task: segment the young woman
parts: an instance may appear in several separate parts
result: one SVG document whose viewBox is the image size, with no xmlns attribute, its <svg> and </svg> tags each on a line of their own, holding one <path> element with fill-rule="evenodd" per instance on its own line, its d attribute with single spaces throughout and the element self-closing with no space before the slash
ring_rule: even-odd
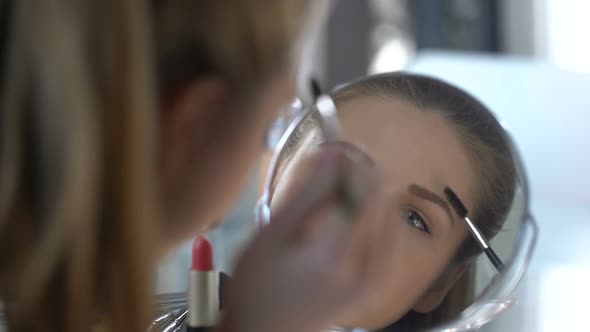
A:
<svg viewBox="0 0 590 332">
<path fill-rule="evenodd" d="M 157 258 L 180 242 L 212 228 L 233 202 L 261 146 L 265 130 L 279 108 L 293 97 L 291 67 L 292 50 L 308 14 L 318 4 L 299 0 L 148 0 L 72 0 L 20 1 L 2 0 L 0 15 L 1 76 L 0 91 L 0 300 L 4 306 L 9 331 L 140 331 L 146 328 L 151 317 L 152 278 Z M 292 209 L 281 211 L 276 223 L 257 236 L 239 264 L 231 300 L 219 328 L 223 331 L 311 331 L 325 326 L 350 310 L 367 291 L 368 277 L 361 263 L 374 242 L 369 240 L 379 229 L 379 223 L 364 217 L 368 200 L 359 199 L 357 213 L 347 216 L 360 222 L 341 222 L 341 233 L 325 233 L 318 242 L 297 237 L 299 227 L 320 222 L 318 202 L 336 188 L 336 175 L 361 177 L 363 192 L 372 192 L 369 172 L 358 165 L 339 166 L 342 153 L 323 157 L 321 174 L 312 174 L 303 190 L 314 200 L 293 202 Z M 324 201 L 339 204 L 335 197 Z"/>
<path fill-rule="evenodd" d="M 412 331 L 430 327 L 459 313 L 472 300 L 467 293 L 470 279 L 465 278 L 458 284 L 473 260 L 480 252 L 479 247 L 468 232 L 465 222 L 456 214 L 445 200 L 444 188 L 448 186 L 456 192 L 487 239 L 491 239 L 502 227 L 513 200 L 515 184 L 515 164 L 503 129 L 486 107 L 462 90 L 437 79 L 404 73 L 389 73 L 365 78 L 336 90 L 333 96 L 344 133 L 346 142 L 363 150 L 372 160 L 380 176 L 379 181 L 386 198 L 380 205 L 373 205 L 375 215 L 385 220 L 388 225 L 380 237 L 373 239 L 383 245 L 371 258 L 381 261 L 381 270 L 387 277 L 372 285 L 378 291 L 340 321 L 341 325 L 374 329 L 392 324 L 386 331 Z M 313 163 L 323 145 L 317 118 L 312 116 L 304 121 L 289 142 L 287 160 L 280 169 L 272 203 L 274 208 L 289 205 L 296 193 L 290 191 L 299 181 L 299 175 L 314 167 Z M 465 294 L 445 298 L 452 289 Z"/>
</svg>

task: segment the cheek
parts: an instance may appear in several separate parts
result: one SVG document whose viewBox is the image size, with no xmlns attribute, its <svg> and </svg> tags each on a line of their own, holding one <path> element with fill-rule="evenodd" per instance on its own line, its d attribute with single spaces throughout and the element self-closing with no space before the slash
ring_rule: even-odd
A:
<svg viewBox="0 0 590 332">
<path fill-rule="evenodd" d="M 239 112 L 246 112 L 249 114 L 243 114 L 242 118 L 231 126 L 234 132 L 232 136 L 234 137 L 233 141 L 228 143 L 224 149 L 225 159 L 225 178 L 223 189 L 226 195 L 226 206 L 235 200 L 244 184 L 248 174 L 263 148 L 266 131 L 269 125 L 277 116 L 282 108 L 287 106 L 292 97 L 292 91 L 287 79 L 283 78 L 273 80 L 266 91 L 261 94 L 248 109 L 235 110 Z"/>
<path fill-rule="evenodd" d="M 455 238 L 442 229 L 435 231 L 432 235 L 428 235 L 410 225 L 409 223 L 400 216 L 392 219 L 389 231 L 393 242 L 391 255 L 392 265 L 392 283 L 395 283 L 399 289 L 403 289 L 408 286 L 407 293 L 420 293 L 428 288 L 437 278 L 447 265 L 454 247 Z"/>
<path fill-rule="evenodd" d="M 397 293 L 401 296 L 410 299 L 420 295 L 436 277 L 444 264 L 436 247 L 431 239 L 408 226 L 402 225 L 392 237 L 395 244 L 391 257 L 392 263 L 391 280 Z"/>
<path fill-rule="evenodd" d="M 289 90 L 283 85 L 270 84 L 256 97 L 244 102 L 228 112 L 232 113 L 210 124 L 210 134 L 198 136 L 199 132 L 190 131 L 186 137 L 174 138 L 169 141 L 182 140 L 201 140 L 206 143 L 194 146 L 189 144 L 185 149 L 165 149 L 171 156 L 166 155 L 161 158 L 166 161 L 173 160 L 165 165 L 162 177 L 166 187 L 164 195 L 166 202 L 168 219 L 179 220 L 173 226 L 171 222 L 166 226 L 171 234 L 167 236 L 166 241 L 171 242 L 179 241 L 211 228 L 235 203 L 263 146 L 265 130 L 272 118 L 276 116 L 280 107 L 288 101 L 285 91 Z M 178 145 L 165 142 L 165 146 L 173 147 Z"/>
<path fill-rule="evenodd" d="M 379 304 L 374 306 L 374 310 L 381 312 L 382 324 L 398 320 L 411 309 L 442 271 L 445 265 L 444 260 L 433 239 L 423 235 L 398 219 L 391 222 L 389 229 L 393 244 L 389 256 L 390 261 L 388 275 L 381 288 L 382 292 L 382 298 Z"/>
</svg>

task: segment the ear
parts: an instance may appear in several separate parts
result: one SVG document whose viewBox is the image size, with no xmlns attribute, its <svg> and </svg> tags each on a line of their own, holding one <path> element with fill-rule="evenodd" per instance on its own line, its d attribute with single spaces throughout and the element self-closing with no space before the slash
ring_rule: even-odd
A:
<svg viewBox="0 0 590 332">
<path fill-rule="evenodd" d="M 172 94 L 164 97 L 162 104 L 160 115 L 161 124 L 168 133 L 177 133 L 185 130 L 196 129 L 192 126 L 199 125 L 206 128 L 209 122 L 214 116 L 219 114 L 219 110 L 225 106 L 228 98 L 228 91 L 227 86 L 223 80 L 216 77 L 210 76 L 196 79 L 187 84 Z"/>
<path fill-rule="evenodd" d="M 184 175 L 182 167 L 187 167 L 190 159 L 198 155 L 212 139 L 213 135 L 219 135 L 222 111 L 228 99 L 228 89 L 223 80 L 215 77 L 203 77 L 190 82 L 174 93 L 163 98 L 159 114 L 159 138 L 161 170 L 167 178 L 171 174 Z"/>
<path fill-rule="evenodd" d="M 466 270 L 467 265 L 465 264 L 453 269 L 445 271 L 441 277 L 433 285 L 420 299 L 414 306 L 413 310 L 419 313 L 429 313 L 435 310 L 442 302 L 449 291 L 462 276 Z"/>
<path fill-rule="evenodd" d="M 229 92 L 227 83 L 218 77 L 203 77 L 190 82 L 174 93 L 163 97 L 158 112 L 158 168 L 163 194 L 163 203 L 167 212 L 172 213 L 177 213 L 181 216 L 171 215 L 166 218 L 183 219 L 188 203 L 183 201 L 195 195 L 189 191 L 194 189 L 193 183 L 198 174 L 195 170 L 207 149 L 217 151 L 213 144 L 218 144 L 219 138 L 224 136 L 224 111 L 227 106 L 229 98 Z M 211 163 L 219 163 L 214 157 L 209 153 Z M 167 227 L 173 234 L 178 233 L 171 227 Z"/>
</svg>

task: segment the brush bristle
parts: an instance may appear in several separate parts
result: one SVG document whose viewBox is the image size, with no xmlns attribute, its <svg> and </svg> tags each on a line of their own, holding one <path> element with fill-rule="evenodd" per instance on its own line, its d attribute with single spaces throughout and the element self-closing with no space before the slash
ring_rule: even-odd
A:
<svg viewBox="0 0 590 332">
<path fill-rule="evenodd" d="M 311 79 L 311 88 L 312 96 L 314 99 L 314 100 L 318 98 L 320 96 L 322 92 L 319 84 L 317 80 L 315 79 Z"/>
<path fill-rule="evenodd" d="M 446 197 L 448 202 L 452 206 L 455 211 L 461 218 L 465 218 L 467 216 L 468 212 L 468 211 L 463 204 L 454 191 L 453 191 L 448 187 L 446 187 L 444 191 Z"/>
</svg>

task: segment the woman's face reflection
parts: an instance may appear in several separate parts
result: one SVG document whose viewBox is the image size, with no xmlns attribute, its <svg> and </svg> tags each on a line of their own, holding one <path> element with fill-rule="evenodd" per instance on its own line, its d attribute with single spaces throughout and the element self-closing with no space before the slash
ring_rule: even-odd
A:
<svg viewBox="0 0 590 332">
<path fill-rule="evenodd" d="M 387 236 L 391 238 L 393 249 L 388 249 L 379 259 L 392 261 L 392 269 L 386 272 L 390 277 L 382 285 L 372 285 L 378 290 L 377 295 L 339 324 L 369 328 L 377 328 L 396 321 L 410 310 L 425 313 L 435 310 L 456 280 L 461 276 L 464 266 L 451 264 L 456 251 L 467 234 L 466 226 L 452 211 L 444 198 L 443 189 L 448 185 L 461 197 L 468 208 L 473 206 L 475 199 L 477 173 L 460 138 L 451 126 L 438 113 L 422 110 L 400 99 L 385 99 L 370 97 L 359 97 L 339 105 L 340 120 L 345 134 L 345 139 L 361 148 L 373 159 L 381 177 L 381 184 L 388 197 L 387 202 L 382 208 L 384 216 L 390 220 Z M 279 204 L 289 186 L 289 178 L 295 177 L 297 163 L 302 159 L 299 153 L 290 162 L 276 187 L 272 205 Z M 313 146 L 301 147 L 312 152 Z"/>
</svg>

